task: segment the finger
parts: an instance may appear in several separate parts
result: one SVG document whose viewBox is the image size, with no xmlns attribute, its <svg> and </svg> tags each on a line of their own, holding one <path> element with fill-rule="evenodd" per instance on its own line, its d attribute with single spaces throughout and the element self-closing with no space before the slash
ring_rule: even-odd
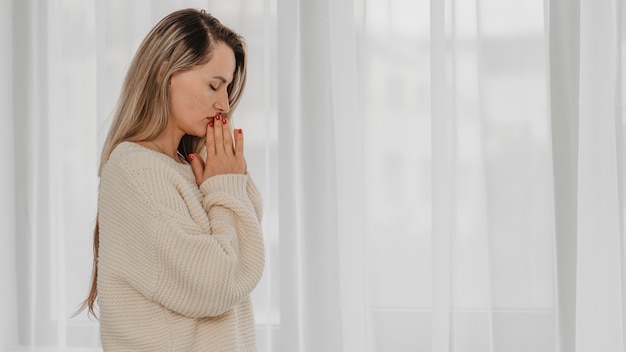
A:
<svg viewBox="0 0 626 352">
<path fill-rule="evenodd" d="M 196 154 L 189 154 L 188 159 L 191 165 L 196 181 L 196 182 L 199 186 L 202 183 L 203 179 L 204 170 L 205 166 L 204 162 L 200 156 Z"/>
<path fill-rule="evenodd" d="M 234 131 L 235 145 L 235 155 L 238 156 L 243 156 L 244 152 L 244 142 L 243 133 L 242 129 L 237 129 Z"/>
<path fill-rule="evenodd" d="M 222 129 L 224 144 L 224 150 L 227 155 L 234 155 L 235 153 L 233 145 L 233 138 L 232 134 L 231 125 L 226 118 L 223 118 Z"/>
<path fill-rule="evenodd" d="M 213 128 L 215 120 L 212 120 L 208 123 L 207 128 L 205 143 L 207 152 L 207 156 L 216 154 L 215 143 L 214 128 Z"/>
<path fill-rule="evenodd" d="M 214 140 L 214 145 L 215 153 L 218 154 L 223 154 L 224 152 L 224 147 L 223 124 L 223 120 L 219 114 L 215 117 L 215 118 L 213 130 Z"/>
</svg>

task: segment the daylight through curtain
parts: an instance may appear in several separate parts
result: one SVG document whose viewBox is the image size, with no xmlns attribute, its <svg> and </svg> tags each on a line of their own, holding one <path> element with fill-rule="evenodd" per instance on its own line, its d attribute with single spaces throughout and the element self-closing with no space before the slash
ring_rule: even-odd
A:
<svg viewBox="0 0 626 352">
<path fill-rule="evenodd" d="M 623 351 L 625 334 L 624 147 L 623 111 L 624 8 L 619 1 L 573 0 L 332 0 L 133 1 L 13 0 L 0 4 L 0 45 L 0 69 L 4 74 L 0 89 L 0 145 L 7 163 L 0 170 L 0 280 L 0 347 L 1 351 L 99 351 L 98 323 L 84 315 L 70 316 L 87 292 L 91 266 L 91 239 L 96 210 L 98 158 L 126 69 L 141 39 L 158 20 L 173 10 L 186 7 L 204 8 L 246 37 L 249 54 L 248 86 L 232 123 L 246 131 L 247 165 L 263 195 L 267 261 L 263 279 L 253 294 L 260 352 L 370 351 L 552 352 Z"/>
</svg>

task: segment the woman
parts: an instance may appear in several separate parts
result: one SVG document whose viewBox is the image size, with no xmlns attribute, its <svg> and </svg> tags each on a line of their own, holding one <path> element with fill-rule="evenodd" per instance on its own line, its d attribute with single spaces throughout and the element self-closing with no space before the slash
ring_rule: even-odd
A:
<svg viewBox="0 0 626 352">
<path fill-rule="evenodd" d="M 101 341 L 105 351 L 256 351 L 254 318 L 249 295 L 260 279 L 265 261 L 261 225 L 262 206 L 259 193 L 246 171 L 243 131 L 231 129 L 230 117 L 241 96 L 246 80 L 246 52 L 241 37 L 204 11 L 188 9 L 172 13 L 159 22 L 142 42 L 128 70 L 116 113 L 102 152 L 97 223 L 94 236 L 94 268 L 91 292 L 84 304 L 93 315 L 97 295 L 101 325 Z"/>
</svg>

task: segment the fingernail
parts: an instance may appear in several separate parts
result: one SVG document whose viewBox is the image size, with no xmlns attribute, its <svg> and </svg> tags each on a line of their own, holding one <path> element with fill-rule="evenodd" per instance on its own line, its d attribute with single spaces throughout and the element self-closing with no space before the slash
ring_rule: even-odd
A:
<svg viewBox="0 0 626 352">
<path fill-rule="evenodd" d="M 214 125 L 213 121 L 210 121 L 209 124 L 209 126 L 213 127 Z"/>
<path fill-rule="evenodd" d="M 225 118 L 222 119 L 223 124 L 227 124 L 227 119 Z"/>
<path fill-rule="evenodd" d="M 242 129 L 238 129 L 238 134 L 242 134 Z"/>
<path fill-rule="evenodd" d="M 220 120 L 221 116 L 220 114 L 217 114 L 215 118 L 216 120 Z"/>
<path fill-rule="evenodd" d="M 187 158 L 188 158 L 189 162 L 191 162 L 195 159 L 194 158 L 193 154 L 189 154 Z"/>
</svg>

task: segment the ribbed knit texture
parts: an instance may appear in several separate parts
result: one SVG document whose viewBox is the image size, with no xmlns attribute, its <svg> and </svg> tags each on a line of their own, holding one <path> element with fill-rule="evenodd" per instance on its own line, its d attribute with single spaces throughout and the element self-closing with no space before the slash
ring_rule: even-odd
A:
<svg viewBox="0 0 626 352">
<path fill-rule="evenodd" d="M 264 252 L 261 226 L 262 206 L 260 195 L 249 176 L 232 174 L 211 177 L 198 187 L 190 166 L 179 163 L 164 155 L 130 142 L 123 142 L 114 149 L 103 170 L 100 182 L 98 219 L 100 228 L 98 287 L 102 344 L 105 352 L 114 351 L 256 351 L 254 318 L 249 296 L 261 277 L 264 263 Z"/>
</svg>

